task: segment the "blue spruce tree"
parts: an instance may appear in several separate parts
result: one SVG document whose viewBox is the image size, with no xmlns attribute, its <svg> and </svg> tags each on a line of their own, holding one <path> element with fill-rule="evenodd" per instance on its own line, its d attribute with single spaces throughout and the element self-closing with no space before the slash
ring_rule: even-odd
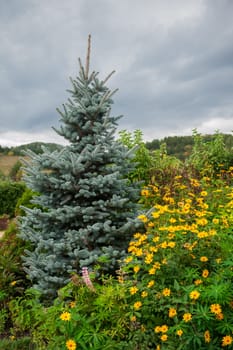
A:
<svg viewBox="0 0 233 350">
<path fill-rule="evenodd" d="M 26 250 L 23 258 L 25 269 L 35 288 L 48 296 L 53 296 L 59 288 L 67 283 L 72 272 L 79 272 L 83 266 L 93 268 L 99 265 L 99 272 L 115 273 L 119 261 L 124 255 L 129 241 L 140 224 L 137 218 L 137 202 L 139 195 L 139 185 L 128 182 L 127 174 L 132 171 L 132 162 L 130 162 L 130 151 L 118 141 L 114 137 L 119 117 L 110 117 L 113 92 L 105 85 L 111 74 L 104 80 L 98 80 L 96 71 L 89 74 L 90 42 L 89 36 L 85 68 L 79 59 L 80 69 L 79 75 L 75 80 L 71 79 L 72 90 L 68 90 L 72 97 L 63 106 L 63 111 L 58 110 L 61 116 L 61 127 L 55 131 L 69 141 L 68 145 L 52 152 L 45 148 L 42 154 L 28 153 L 30 159 L 25 168 L 25 181 L 28 187 L 39 194 L 33 198 L 34 208 L 24 208 L 26 215 L 21 218 L 21 238 L 31 243 L 31 250 Z"/>
</svg>

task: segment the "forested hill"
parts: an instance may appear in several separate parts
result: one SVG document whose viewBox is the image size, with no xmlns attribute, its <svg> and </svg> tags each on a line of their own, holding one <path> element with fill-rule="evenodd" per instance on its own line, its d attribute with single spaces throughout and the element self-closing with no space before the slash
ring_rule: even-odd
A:
<svg viewBox="0 0 233 350">
<path fill-rule="evenodd" d="M 162 139 L 154 139 L 153 141 L 145 143 L 147 148 L 152 151 L 160 148 L 161 144 L 165 143 L 167 148 L 167 153 L 176 157 L 182 160 L 186 159 L 190 154 L 194 144 L 194 136 L 169 136 Z M 32 142 L 28 144 L 22 145 L 15 147 L 5 147 L 0 145 L 0 154 L 5 155 L 23 155 L 25 150 L 29 149 L 33 151 L 38 154 L 42 152 L 42 146 L 46 146 L 48 148 L 52 151 L 64 147 L 60 145 L 55 143 Z M 233 149 L 233 134 L 223 134 L 225 144 L 227 149 Z M 213 139 L 214 135 L 204 135 L 203 137 L 205 142 L 209 142 Z"/>
<path fill-rule="evenodd" d="M 177 157 L 179 159 L 183 160 L 187 158 L 190 154 L 192 150 L 194 143 L 194 137 L 192 136 L 171 136 L 158 140 L 159 139 L 154 139 L 154 140 L 150 142 L 146 142 L 146 147 L 150 150 L 154 150 L 159 149 L 161 144 L 165 143 L 167 148 L 167 153 L 170 155 Z M 223 136 L 225 145 L 228 150 L 233 149 L 233 135 L 231 134 L 222 134 Z M 203 140 L 204 142 L 208 142 L 212 140 L 216 134 L 214 135 L 201 135 L 203 136 Z"/>
<path fill-rule="evenodd" d="M 20 156 L 25 154 L 23 153 L 27 150 L 31 150 L 37 154 L 42 153 L 42 146 L 44 146 L 52 151 L 57 150 L 55 149 L 60 149 L 64 146 L 54 143 L 34 142 L 32 143 L 26 144 L 14 147 L 5 147 L 0 145 L 0 154 L 7 155 L 15 155 Z"/>
</svg>

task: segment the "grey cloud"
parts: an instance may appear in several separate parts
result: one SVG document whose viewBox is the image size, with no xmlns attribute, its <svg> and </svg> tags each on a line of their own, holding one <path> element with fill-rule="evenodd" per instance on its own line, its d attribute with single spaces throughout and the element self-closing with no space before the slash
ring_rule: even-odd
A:
<svg viewBox="0 0 233 350">
<path fill-rule="evenodd" d="M 0 4 L 0 33 L 1 38 L 0 57 L 0 134 L 11 130 L 35 133 L 58 124 L 59 116 L 55 111 L 69 97 L 65 89 L 70 88 L 69 75 L 76 76 L 79 68 L 77 58 L 85 58 L 88 33 L 92 33 L 92 49 L 91 68 L 99 72 L 102 79 L 115 68 L 116 73 L 109 82 L 111 88 L 119 87 L 119 91 L 114 97 L 113 113 L 125 115 L 120 121 L 120 128 L 128 127 L 132 130 L 140 128 L 146 132 L 150 129 L 155 131 L 155 138 L 160 133 L 169 133 L 192 128 L 209 121 L 214 117 L 231 118 L 233 107 L 232 97 L 233 87 L 233 27 L 232 18 L 233 2 L 229 0 L 176 0 L 172 2 L 161 0 L 147 0 L 147 6 L 139 0 L 128 0 L 120 3 L 113 0 L 80 1 L 72 0 L 67 1 L 57 0 L 46 1 L 26 0 L 17 1 L 11 0 Z"/>
</svg>

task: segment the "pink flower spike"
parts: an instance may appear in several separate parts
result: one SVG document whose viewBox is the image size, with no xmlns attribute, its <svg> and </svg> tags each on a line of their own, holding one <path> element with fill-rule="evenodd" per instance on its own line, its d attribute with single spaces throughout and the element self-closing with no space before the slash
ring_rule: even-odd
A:
<svg viewBox="0 0 233 350">
<path fill-rule="evenodd" d="M 82 270 L 82 277 L 84 282 L 88 288 L 94 291 L 95 289 L 90 279 L 89 272 L 87 267 L 83 267 Z"/>
</svg>

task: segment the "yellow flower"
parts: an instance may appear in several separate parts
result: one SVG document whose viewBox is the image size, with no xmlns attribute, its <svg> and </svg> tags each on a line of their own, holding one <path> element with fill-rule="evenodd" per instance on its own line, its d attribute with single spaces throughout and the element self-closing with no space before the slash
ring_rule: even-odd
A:
<svg viewBox="0 0 233 350">
<path fill-rule="evenodd" d="M 219 224 L 219 219 L 218 218 L 214 218 L 212 221 L 214 225 L 215 223 L 215 225 Z"/>
<path fill-rule="evenodd" d="M 177 312 L 175 308 L 169 308 L 169 317 L 172 318 L 175 316 L 176 316 Z"/>
<path fill-rule="evenodd" d="M 202 284 L 204 282 L 200 279 L 198 279 L 194 281 L 194 284 L 197 285 Z"/>
<path fill-rule="evenodd" d="M 172 291 L 168 288 L 164 288 L 166 289 L 163 289 L 162 294 L 166 297 L 170 296 L 171 292 Z"/>
<path fill-rule="evenodd" d="M 145 223 L 148 222 L 148 218 L 144 215 L 139 215 L 137 218 L 143 222 Z"/>
<path fill-rule="evenodd" d="M 157 326 L 154 328 L 154 332 L 157 333 L 161 332 L 161 327 L 160 326 Z"/>
<path fill-rule="evenodd" d="M 147 287 L 150 288 L 155 284 L 155 281 L 152 280 L 148 282 Z"/>
<path fill-rule="evenodd" d="M 130 294 L 133 295 L 137 293 L 138 289 L 136 286 L 134 286 L 130 288 Z"/>
<path fill-rule="evenodd" d="M 135 254 L 138 258 L 139 257 L 143 255 L 143 250 L 140 248 L 139 248 L 135 250 Z"/>
<path fill-rule="evenodd" d="M 201 226 L 204 226 L 208 224 L 208 220 L 206 218 L 202 218 L 200 219 L 196 219 L 196 223 Z"/>
<path fill-rule="evenodd" d="M 136 273 L 140 270 L 140 266 L 136 265 L 136 267 L 135 265 L 133 269 L 134 271 Z"/>
<path fill-rule="evenodd" d="M 207 278 L 209 274 L 209 271 L 206 269 L 204 269 L 202 273 L 202 277 L 205 278 Z"/>
<path fill-rule="evenodd" d="M 207 196 L 207 192 L 205 191 L 201 191 L 200 195 L 203 197 Z"/>
<path fill-rule="evenodd" d="M 153 222 L 149 222 L 148 225 L 148 227 L 154 227 L 155 224 Z"/>
<path fill-rule="evenodd" d="M 64 312 L 60 315 L 60 319 L 64 321 L 69 321 L 71 318 L 71 314 L 68 312 Z"/>
<path fill-rule="evenodd" d="M 141 195 L 143 196 L 147 196 L 145 197 L 149 196 L 150 192 L 148 191 L 150 190 L 144 189 L 141 190 Z"/>
<path fill-rule="evenodd" d="M 183 319 L 185 322 L 189 322 L 192 318 L 192 317 L 191 313 L 186 313 L 183 315 Z"/>
<path fill-rule="evenodd" d="M 18 281 L 13 281 L 9 284 L 12 286 L 15 286 L 17 282 Z"/>
<path fill-rule="evenodd" d="M 224 319 L 224 317 L 223 313 L 219 313 L 216 315 L 216 319 L 220 320 Z"/>
<path fill-rule="evenodd" d="M 74 340 L 70 339 L 66 341 L 66 348 L 69 350 L 75 350 L 76 348 L 76 342 Z"/>
<path fill-rule="evenodd" d="M 163 325 L 160 327 L 160 331 L 163 333 L 166 333 L 168 330 L 168 326 L 167 325 Z"/>
<path fill-rule="evenodd" d="M 161 340 L 165 342 L 166 340 L 167 342 L 168 336 L 165 334 L 163 334 L 160 338 Z"/>
<path fill-rule="evenodd" d="M 166 249 L 168 245 L 166 241 L 165 241 L 161 243 L 161 247 L 162 249 Z"/>
<path fill-rule="evenodd" d="M 76 302 L 75 301 L 71 301 L 69 304 L 70 308 L 74 308 L 76 306 Z"/>
<path fill-rule="evenodd" d="M 177 220 L 174 218 L 170 218 L 169 221 L 171 223 L 175 223 Z"/>
<path fill-rule="evenodd" d="M 209 343 L 211 339 L 209 330 L 206 330 L 204 333 L 204 338 L 206 343 Z"/>
<path fill-rule="evenodd" d="M 132 315 L 130 319 L 131 321 L 132 322 L 136 322 L 136 316 L 134 315 L 133 316 Z"/>
<path fill-rule="evenodd" d="M 137 310 L 141 308 L 142 304 L 140 301 L 138 301 L 134 303 L 134 309 Z"/>
<path fill-rule="evenodd" d="M 172 241 L 170 242 L 168 242 L 168 247 L 173 248 L 175 247 L 176 243 Z"/>
<path fill-rule="evenodd" d="M 201 256 L 203 257 L 200 257 L 200 261 L 203 262 L 207 262 L 208 260 L 209 259 L 205 256 Z"/>
<path fill-rule="evenodd" d="M 197 300 L 199 298 L 200 294 L 197 290 L 195 290 L 191 292 L 190 293 L 189 295 L 190 299 Z"/>
<path fill-rule="evenodd" d="M 153 260 L 153 254 L 147 254 L 145 258 L 145 262 L 146 264 L 150 264 Z"/>
<path fill-rule="evenodd" d="M 128 263 L 132 261 L 134 259 L 132 258 L 134 257 L 130 256 L 124 259 L 125 264 L 126 263 Z"/>
<path fill-rule="evenodd" d="M 221 305 L 217 304 L 211 304 L 210 309 L 211 312 L 217 315 L 221 313 L 222 312 L 221 307 Z"/>
<path fill-rule="evenodd" d="M 229 335 L 227 335 L 223 337 L 222 340 L 222 346 L 227 346 L 232 344 L 233 338 Z"/>
<path fill-rule="evenodd" d="M 148 292 L 144 291 L 141 293 L 142 298 L 144 298 L 148 296 Z"/>
<path fill-rule="evenodd" d="M 176 333 L 178 336 L 182 336 L 183 332 L 183 330 L 179 329 L 176 331 Z"/>
</svg>

